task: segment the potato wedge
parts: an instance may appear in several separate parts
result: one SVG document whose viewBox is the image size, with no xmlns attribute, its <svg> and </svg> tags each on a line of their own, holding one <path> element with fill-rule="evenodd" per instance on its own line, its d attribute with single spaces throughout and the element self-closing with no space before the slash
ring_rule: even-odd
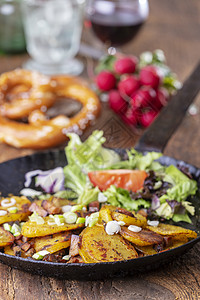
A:
<svg viewBox="0 0 200 300">
<path fill-rule="evenodd" d="M 138 257 L 138 255 L 134 247 L 121 237 L 120 235 L 116 234 L 111 236 L 106 233 L 103 226 L 96 226 L 92 227 L 85 228 L 81 234 L 79 246 L 79 253 L 82 258 L 86 263 L 97 262 L 109 262 L 114 261 L 127 260 L 132 259 Z"/>
<path fill-rule="evenodd" d="M 35 251 L 37 252 L 42 250 L 46 250 L 50 252 L 51 254 L 56 252 L 62 249 L 67 248 L 70 246 L 71 234 L 70 232 L 61 232 L 63 233 L 58 233 L 56 234 L 38 238 L 35 238 L 34 247 Z"/>
<path fill-rule="evenodd" d="M 5 247 L 5 246 L 13 244 L 14 240 L 14 236 L 8 231 L 4 230 L 1 226 L 0 228 L 0 247 Z"/>
<path fill-rule="evenodd" d="M 47 217 L 43 218 L 44 220 L 44 224 L 39 224 L 39 225 L 35 222 L 31 222 L 30 220 L 23 224 L 21 233 L 26 237 L 36 237 L 45 236 L 61 232 L 65 231 L 69 231 L 75 229 L 83 228 L 86 225 L 82 224 L 66 224 L 59 226 L 55 224 L 56 225 L 50 225 L 49 226 L 48 221 L 52 221 L 48 215 Z"/>
<path fill-rule="evenodd" d="M 159 224 L 157 227 L 153 226 L 146 226 L 146 228 L 152 231 L 161 235 L 171 236 L 176 237 L 176 240 L 180 240 L 185 241 L 185 237 L 186 238 L 192 239 L 197 237 L 197 233 L 194 231 L 177 226 L 168 224 L 164 224 L 160 223 Z"/>
<path fill-rule="evenodd" d="M 145 227 L 147 223 L 146 218 L 140 214 L 138 214 L 134 212 L 132 212 L 132 216 L 127 215 L 122 213 L 116 212 L 118 211 L 113 211 L 111 215 L 112 215 L 113 220 L 119 221 L 123 221 L 127 226 L 131 225 L 135 225 L 141 227 Z"/>
<path fill-rule="evenodd" d="M 30 211 L 29 213 L 29 207 L 31 203 L 25 196 L 20 197 L 14 196 L 11 197 L 3 198 L 0 199 L 0 211 L 5 211 L 6 213 L 5 215 L 1 215 L 0 218 L 0 224 L 13 221 L 22 221 L 26 219 L 31 213 Z M 4 203 L 1 201 L 6 200 L 12 204 L 12 202 L 16 202 L 14 204 L 7 207 L 1 205 Z M 13 207 L 14 207 L 18 209 L 19 210 L 15 213 L 12 213 L 8 211 Z"/>
<path fill-rule="evenodd" d="M 134 232 L 128 229 L 127 227 L 123 226 L 121 229 L 120 234 L 126 239 L 132 243 L 139 246 L 146 246 L 150 245 L 159 244 L 163 243 L 163 237 L 160 235 L 147 230 L 142 230 L 139 232 Z"/>
</svg>

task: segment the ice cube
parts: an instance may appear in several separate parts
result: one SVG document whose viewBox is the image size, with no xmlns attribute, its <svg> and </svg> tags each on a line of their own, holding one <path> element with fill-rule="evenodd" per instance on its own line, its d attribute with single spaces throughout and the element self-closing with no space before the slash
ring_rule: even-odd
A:
<svg viewBox="0 0 200 300">
<path fill-rule="evenodd" d="M 70 22 L 73 18 L 73 6 L 71 0 L 64 0 L 66 1 L 60 0 L 56 0 L 58 1 L 53 0 L 52 1 L 48 1 L 44 7 L 44 17 L 47 22 L 58 25 L 59 24 L 65 24 Z"/>
</svg>

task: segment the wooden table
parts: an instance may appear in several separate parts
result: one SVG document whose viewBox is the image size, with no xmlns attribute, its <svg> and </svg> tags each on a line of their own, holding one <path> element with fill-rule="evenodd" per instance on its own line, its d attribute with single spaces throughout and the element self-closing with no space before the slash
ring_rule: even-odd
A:
<svg viewBox="0 0 200 300">
<path fill-rule="evenodd" d="M 132 299 L 138 300 L 147 299 L 149 300 L 154 299 L 200 299 L 200 245 L 196 245 L 192 250 L 168 265 L 158 270 L 126 278 L 88 282 L 68 281 L 42 277 L 22 272 L 0 264 L 0 300 L 9 300 L 13 299 L 17 300 L 68 299 L 121 299 L 125 300 Z M 180 80 L 184 81 L 198 62 L 200 49 L 199 34 L 199 22 L 200 0 L 170 0 L 166 1 L 154 0 L 150 0 L 150 16 L 146 24 L 142 29 L 137 38 L 122 50 L 126 53 L 133 53 L 138 55 L 145 50 L 153 50 L 159 48 L 163 49 L 166 54 L 169 66 L 177 73 Z M 171 138 L 164 152 L 164 154 L 183 160 L 200 167 L 200 158 L 199 154 L 200 144 L 200 119 L 198 114 L 194 116 L 187 114 L 180 126 Z M 103 113 L 94 126 L 85 133 L 83 138 L 87 137 L 94 128 L 103 128 L 106 132 L 108 139 L 107 145 L 113 147 L 129 147 L 134 145 L 140 136 L 127 129 L 105 106 Z M 0 56 L 0 73 L 7 71 L 20 66 L 23 61 L 27 59 L 27 55 L 21 55 L 17 56 Z M 4 161 L 8 159 L 32 153 L 32 150 L 17 150 L 8 146 L 0 145 L 0 161 Z M 196 107 L 200 110 L 200 98 L 199 95 L 195 100 Z"/>
</svg>

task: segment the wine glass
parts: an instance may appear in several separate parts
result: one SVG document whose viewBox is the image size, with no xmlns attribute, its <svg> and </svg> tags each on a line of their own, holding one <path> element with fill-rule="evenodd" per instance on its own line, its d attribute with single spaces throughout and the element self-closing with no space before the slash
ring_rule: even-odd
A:
<svg viewBox="0 0 200 300">
<path fill-rule="evenodd" d="M 121 46 L 129 42 L 135 37 L 147 18 L 149 13 L 149 9 L 148 0 L 88 0 L 86 7 L 86 18 L 90 21 L 92 29 L 97 38 L 108 48 L 111 52 L 115 51 L 115 47 Z"/>
</svg>

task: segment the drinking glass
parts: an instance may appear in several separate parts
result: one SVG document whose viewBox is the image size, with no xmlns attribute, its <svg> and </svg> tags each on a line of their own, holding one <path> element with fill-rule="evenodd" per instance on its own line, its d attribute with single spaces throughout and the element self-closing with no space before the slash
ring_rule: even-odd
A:
<svg viewBox="0 0 200 300">
<path fill-rule="evenodd" d="M 45 74 L 66 74 L 77 75 L 81 73 L 83 69 L 83 64 L 78 60 L 74 58 L 79 49 L 82 29 L 82 23 L 84 0 L 22 0 L 22 8 L 24 19 L 24 26 L 28 53 L 33 57 L 22 66 L 27 69 L 40 71 Z"/>
<path fill-rule="evenodd" d="M 105 44 L 107 48 L 112 47 L 118 47 L 123 45 L 127 43 L 133 39 L 136 35 L 144 23 L 148 16 L 149 12 L 148 0 L 88 0 L 86 8 L 86 15 L 87 19 L 91 22 L 91 26 L 94 33 L 99 40 Z"/>
<path fill-rule="evenodd" d="M 3 53 L 7 53 L 12 54 L 24 52 L 26 51 L 26 47 L 23 28 L 20 6 L 20 0 L 0 0 L 0 49 Z"/>
</svg>

